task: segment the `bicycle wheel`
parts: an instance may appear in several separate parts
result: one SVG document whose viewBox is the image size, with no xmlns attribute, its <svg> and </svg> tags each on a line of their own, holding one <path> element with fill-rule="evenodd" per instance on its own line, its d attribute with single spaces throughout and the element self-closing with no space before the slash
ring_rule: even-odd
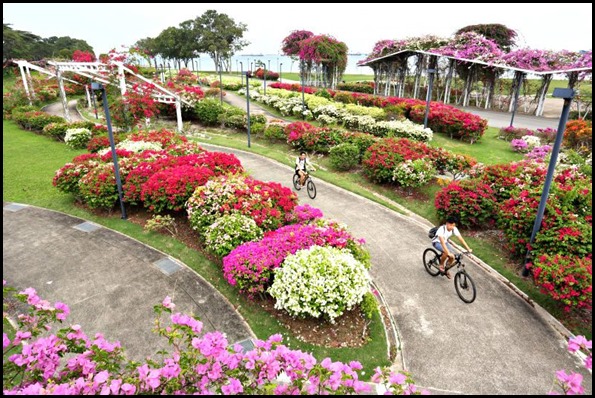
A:
<svg viewBox="0 0 595 398">
<path fill-rule="evenodd" d="M 475 285 L 471 277 L 464 271 L 460 271 L 456 273 L 454 280 L 455 288 L 457 293 L 460 298 L 466 303 L 471 303 L 475 300 L 476 296 L 476 290 Z"/>
<path fill-rule="evenodd" d="M 298 174 L 294 174 L 293 177 L 293 183 L 294 187 L 296 190 L 300 190 L 301 188 L 300 184 L 299 183 L 299 176 Z"/>
<path fill-rule="evenodd" d="M 316 196 L 316 188 L 312 180 L 310 179 L 308 179 L 306 186 L 307 186 L 307 190 L 308 196 L 312 199 L 314 199 Z"/>
<path fill-rule="evenodd" d="M 438 266 L 439 268 L 439 256 L 437 252 L 433 248 L 429 248 L 424 251 L 423 256 L 423 260 L 424 266 L 426 270 L 429 274 L 433 276 L 437 276 L 440 272 Z"/>
</svg>

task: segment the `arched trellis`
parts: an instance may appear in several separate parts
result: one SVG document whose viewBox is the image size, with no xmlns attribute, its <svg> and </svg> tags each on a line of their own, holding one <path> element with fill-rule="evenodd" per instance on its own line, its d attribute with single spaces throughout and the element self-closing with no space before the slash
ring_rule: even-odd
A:
<svg viewBox="0 0 595 398">
<path fill-rule="evenodd" d="M 87 77 L 104 84 L 112 84 L 105 76 L 110 70 L 108 65 L 100 62 L 66 62 L 48 61 L 48 64 L 54 66 L 54 71 L 37 66 L 25 60 L 13 60 L 20 68 L 26 93 L 30 102 L 35 96 L 32 86 L 28 88 L 27 80 L 31 81 L 29 69 L 35 70 L 53 77 L 57 78 L 65 117 L 69 121 L 71 120 L 67 103 L 66 93 L 64 89 L 64 80 L 77 84 L 81 83 L 73 81 L 62 76 L 63 72 L 72 72 L 82 76 Z M 168 104 L 175 104 L 178 130 L 181 133 L 183 126 L 181 110 L 181 103 L 191 106 L 189 102 L 183 99 L 178 95 L 172 92 L 126 67 L 123 63 L 114 62 L 118 69 L 118 78 L 119 86 L 122 96 L 126 93 L 127 89 L 133 86 L 126 81 L 126 73 L 130 74 L 143 81 L 152 84 L 154 89 L 152 96 L 158 102 Z M 90 96 L 87 90 L 87 97 L 90 105 Z"/>
<path fill-rule="evenodd" d="M 495 75 L 497 70 L 514 72 L 515 76 L 510 95 L 509 111 L 514 112 L 518 106 L 518 99 L 522 86 L 522 82 L 529 73 L 542 77 L 542 84 L 535 98 L 536 105 L 535 116 L 542 116 L 548 88 L 553 76 L 557 74 L 569 74 L 569 87 L 573 89 L 578 80 L 578 72 L 591 72 L 592 67 L 572 68 L 542 72 L 470 59 L 466 59 L 434 53 L 428 51 L 406 49 L 362 62 L 358 66 L 370 66 L 374 72 L 376 86 L 383 84 L 390 84 L 390 80 L 386 80 L 388 76 L 386 72 L 390 69 L 388 65 L 393 64 L 401 65 L 404 60 L 416 54 L 419 60 L 421 54 L 432 57 L 442 57 L 449 60 L 444 82 L 445 86 L 444 99 L 445 104 L 450 102 L 452 82 L 454 78 L 457 63 L 466 63 L 477 70 L 481 68 L 494 70 Z M 474 72 L 466 75 L 465 85 L 463 91 L 462 102 L 464 106 L 468 105 L 474 76 Z M 486 110 L 493 99 L 495 79 L 489 88 L 486 104 Z M 399 78 L 404 82 L 406 77 L 399 74 Z M 419 73 L 419 65 L 416 69 L 416 77 Z M 403 91 L 399 90 L 399 96 L 403 96 Z M 375 90 L 375 94 L 379 94 L 381 90 Z M 414 83 L 414 97 L 416 92 Z M 405 68 L 405 73 L 409 70 Z"/>
</svg>

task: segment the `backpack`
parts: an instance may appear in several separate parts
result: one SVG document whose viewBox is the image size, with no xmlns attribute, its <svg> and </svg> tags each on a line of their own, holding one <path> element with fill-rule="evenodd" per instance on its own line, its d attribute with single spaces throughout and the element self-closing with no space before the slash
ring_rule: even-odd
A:
<svg viewBox="0 0 595 398">
<path fill-rule="evenodd" d="M 428 236 L 430 239 L 434 239 L 436 235 L 437 231 L 440 227 L 438 226 L 434 227 L 432 227 L 428 232 Z"/>
</svg>

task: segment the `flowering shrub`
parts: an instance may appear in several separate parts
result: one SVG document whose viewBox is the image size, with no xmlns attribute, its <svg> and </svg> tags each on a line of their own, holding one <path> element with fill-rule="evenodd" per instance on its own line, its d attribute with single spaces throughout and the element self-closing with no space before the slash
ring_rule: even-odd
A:
<svg viewBox="0 0 595 398">
<path fill-rule="evenodd" d="M 65 121 L 61 116 L 49 115 L 48 113 L 40 111 L 28 111 L 26 112 L 13 112 L 13 120 L 21 127 L 26 130 L 30 130 L 40 132 L 42 132 L 45 126 L 51 123 L 61 123 Z"/>
<path fill-rule="evenodd" d="M 144 229 L 148 231 L 159 231 L 163 229 L 167 230 L 170 234 L 174 235 L 177 233 L 177 229 L 175 219 L 169 215 L 154 215 L 149 219 L 145 223 Z"/>
<path fill-rule="evenodd" d="M 544 162 L 545 157 L 551 152 L 552 147 L 549 145 L 545 145 L 541 146 L 537 146 L 533 148 L 530 152 L 526 154 L 526 158 L 537 162 Z"/>
<path fill-rule="evenodd" d="M 428 183 L 435 174 L 436 171 L 433 167 L 431 163 L 423 159 L 417 159 L 413 161 L 409 159 L 399 164 L 393 172 L 393 177 L 392 179 L 400 185 L 406 187 L 420 187 Z"/>
<path fill-rule="evenodd" d="M 81 128 L 92 129 L 94 126 L 93 122 L 80 121 L 71 123 L 65 122 L 55 123 L 51 123 L 45 126 L 42 131 L 42 134 L 53 138 L 59 140 L 64 141 L 65 134 L 68 129 Z M 93 131 L 91 131 L 91 135 L 93 135 Z"/>
<path fill-rule="evenodd" d="M 393 172 L 397 165 L 406 160 L 412 160 L 421 159 L 425 157 L 431 157 L 435 156 L 435 151 L 426 145 L 422 143 L 411 141 L 403 138 L 401 139 L 386 138 L 380 140 L 369 147 L 364 154 L 362 162 L 366 176 L 373 181 L 380 183 L 392 182 Z"/>
<path fill-rule="evenodd" d="M 566 124 L 566 128 L 564 132 L 563 143 L 565 147 L 575 149 L 581 152 L 591 152 L 592 148 L 592 122 L 587 120 L 582 120 L 571 120 Z"/>
<path fill-rule="evenodd" d="M 38 297 L 34 289 L 28 288 L 15 296 L 27 306 L 27 314 L 19 314 L 16 335 L 12 340 L 3 332 L 3 352 L 4 393 L 8 395 L 25 394 L 33 395 L 50 393 L 64 395 L 103 394 L 125 395 L 144 394 L 184 395 L 201 394 L 215 395 L 228 394 L 360 394 L 370 392 L 370 386 L 358 380 L 358 371 L 362 369 L 361 363 L 355 361 L 345 364 L 326 358 L 319 362 L 310 354 L 289 349 L 281 344 L 281 335 L 273 335 L 265 341 L 256 340 L 254 349 L 244 353 L 239 343 L 231 347 L 222 332 L 202 333 L 203 324 L 194 317 L 174 311 L 175 305 L 169 296 L 153 308 L 156 314 L 155 331 L 169 342 L 171 348 L 160 353 L 144 363 L 127 360 L 119 342 L 111 343 L 104 338 L 102 333 L 97 333 L 94 338 L 89 338 L 78 324 L 58 329 L 55 334 L 48 333 L 54 323 L 65 321 L 70 311 L 67 305 L 57 301 L 53 306 Z M 396 393 L 420 394 L 407 374 L 391 372 L 378 368 L 373 381 L 385 384 L 389 391 Z M 17 347 L 21 347 L 21 353 L 8 354 Z M 282 373 L 288 381 L 280 381 Z M 164 315 L 168 316 L 169 322 L 163 320 Z"/>
<path fill-rule="evenodd" d="M 448 135 L 452 138 L 456 138 L 473 143 L 481 139 L 487 128 L 487 120 L 475 115 L 461 111 L 456 108 L 437 102 L 432 102 L 428 116 L 428 126 L 432 131 Z M 425 116 L 425 105 L 414 105 L 409 113 L 409 117 L 413 122 L 423 124 Z"/>
<path fill-rule="evenodd" d="M 100 161 L 98 156 L 94 154 L 85 154 L 74 158 L 72 163 L 68 163 L 58 170 L 56 172 L 51 183 L 62 192 L 78 195 L 79 191 L 79 182 L 81 178 L 98 165 Z"/>
<path fill-rule="evenodd" d="M 442 148 L 437 148 L 434 152 L 433 159 L 434 157 L 434 164 L 437 170 L 441 173 L 450 172 L 456 180 L 466 175 L 470 175 L 474 172 L 473 168 L 477 165 L 477 161 L 472 157 L 466 154 L 462 155 L 453 153 Z"/>
<path fill-rule="evenodd" d="M 305 133 L 310 132 L 316 132 L 316 127 L 308 123 L 304 122 L 294 122 L 285 126 L 285 134 L 287 138 L 287 143 L 293 146 L 300 147 L 298 146 L 302 145 L 301 141 Z"/>
<path fill-rule="evenodd" d="M 84 202 L 91 208 L 101 208 L 110 209 L 114 206 L 118 199 L 118 192 L 115 178 L 114 165 L 109 163 L 101 163 L 88 171 L 85 175 L 80 178 L 79 185 L 79 193 Z"/>
<path fill-rule="evenodd" d="M 531 271 L 536 284 L 540 287 L 541 292 L 562 303 L 567 311 L 573 308 L 585 308 L 588 310 L 592 310 L 592 258 L 590 253 L 586 257 L 570 256 L 559 254 L 549 255 L 545 253 L 536 257 L 533 262 L 528 264 L 528 267 Z"/>
<path fill-rule="evenodd" d="M 66 131 L 64 138 L 66 145 L 74 149 L 82 149 L 86 147 L 92 135 L 90 130 L 85 128 L 71 128 Z"/>
<path fill-rule="evenodd" d="M 281 265 L 287 255 L 295 253 L 299 250 L 308 248 L 314 245 L 323 246 L 329 246 L 348 249 L 357 260 L 369 267 L 369 253 L 363 247 L 363 241 L 354 239 L 340 224 L 315 219 L 314 223 L 287 225 L 276 230 L 265 233 L 263 239 L 257 242 L 251 242 L 238 246 L 227 256 L 223 258 L 223 269 L 225 278 L 230 284 L 239 288 L 241 292 L 246 293 L 251 297 L 258 293 L 263 293 L 269 285 L 270 279 L 273 274 L 273 270 Z"/>
<path fill-rule="evenodd" d="M 359 149 L 356 145 L 348 143 L 344 143 L 334 146 L 330 150 L 330 154 L 329 159 L 330 163 L 335 169 L 344 171 L 349 170 L 356 166 L 359 162 L 360 158 L 360 153 Z"/>
<path fill-rule="evenodd" d="M 152 212 L 160 213 L 166 210 L 177 211 L 182 210 L 186 201 L 192 195 L 196 188 L 205 184 L 210 177 L 214 175 L 213 171 L 206 167 L 199 167 L 187 165 L 180 165 L 180 166 L 164 169 L 159 171 L 154 174 L 142 185 L 141 194 L 141 199 L 144 203 L 144 206 Z"/>
<path fill-rule="evenodd" d="M 323 214 L 321 210 L 317 208 L 313 207 L 307 204 L 296 206 L 290 213 L 286 214 L 286 221 L 289 223 L 298 223 L 302 224 L 306 223 L 315 219 L 322 218 Z"/>
<path fill-rule="evenodd" d="M 529 146 L 526 140 L 520 139 L 512 139 L 511 142 L 511 146 L 513 150 L 512 151 L 525 153 L 529 150 Z"/>
<path fill-rule="evenodd" d="M 475 228 L 488 229 L 495 224 L 494 214 L 497 208 L 494 192 L 489 186 L 479 180 L 471 179 L 467 179 L 459 181 L 454 181 L 437 193 L 435 200 L 435 207 L 437 212 L 438 218 L 444 220 L 450 215 L 457 215 L 459 218 L 459 226 L 467 228 Z"/>
<path fill-rule="evenodd" d="M 126 140 L 121 141 L 116 145 L 116 149 L 122 149 L 129 152 L 133 152 L 137 153 L 142 152 L 148 150 L 160 151 L 162 148 L 161 144 L 157 142 L 147 141 L 133 141 L 129 139 L 124 139 Z M 108 147 L 98 151 L 98 155 L 102 156 L 110 152 L 112 148 Z"/>
<path fill-rule="evenodd" d="M 297 204 L 297 195 L 288 188 L 273 182 L 264 182 L 247 177 L 232 175 L 213 178 L 203 186 L 197 188 L 186 204 L 189 220 L 193 228 L 201 233 L 218 218 L 224 214 L 239 213 L 250 217 L 255 220 L 256 224 L 264 230 L 270 230 L 275 229 L 284 224 L 285 214 L 291 211 Z"/>
<path fill-rule="evenodd" d="M 134 133 L 128 135 L 128 141 L 136 141 L 159 143 L 161 147 L 165 148 L 171 145 L 179 144 L 188 142 L 187 138 L 173 131 L 171 131 L 164 129 L 159 130 L 140 130 Z"/>
<path fill-rule="evenodd" d="M 281 267 L 276 269 L 273 284 L 267 291 L 276 299 L 275 308 L 286 310 L 290 315 L 301 317 L 309 316 L 316 318 L 325 317 L 332 323 L 347 310 L 351 309 L 362 301 L 363 295 L 367 292 L 370 278 L 363 264 L 356 260 L 349 251 L 330 247 L 311 246 L 311 248 L 298 251 L 294 254 L 287 256 Z"/>
<path fill-rule="evenodd" d="M 236 213 L 232 213 L 219 218 L 205 230 L 204 237 L 206 247 L 212 252 L 221 257 L 225 256 L 236 247 L 246 242 L 257 240 L 262 238 L 263 233 L 254 220 L 246 216 Z"/>
<path fill-rule="evenodd" d="M 539 186 L 543 184 L 547 171 L 543 166 L 534 162 L 523 160 L 525 161 L 514 162 L 506 164 L 500 164 L 485 166 L 480 178 L 493 189 L 499 203 L 510 198 L 514 192 L 531 187 Z"/>
</svg>

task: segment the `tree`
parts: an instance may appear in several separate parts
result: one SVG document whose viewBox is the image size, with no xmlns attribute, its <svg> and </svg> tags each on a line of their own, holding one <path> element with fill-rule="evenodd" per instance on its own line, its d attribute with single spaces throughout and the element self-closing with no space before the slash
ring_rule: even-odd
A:
<svg viewBox="0 0 595 398">
<path fill-rule="evenodd" d="M 20 58 L 31 59 L 31 47 L 37 42 L 41 40 L 41 38 L 29 32 L 12 29 L 11 24 L 3 23 L 3 63 L 11 59 Z"/>
<path fill-rule="evenodd" d="M 198 48 L 199 52 L 207 53 L 213 60 L 217 68 L 222 65 L 229 69 L 229 59 L 237 52 L 249 44 L 249 42 L 242 39 L 244 34 L 247 30 L 246 24 L 242 23 L 237 23 L 226 14 L 220 14 L 213 10 L 207 10 L 205 13 L 195 19 L 193 34 L 200 39 Z"/>
</svg>

